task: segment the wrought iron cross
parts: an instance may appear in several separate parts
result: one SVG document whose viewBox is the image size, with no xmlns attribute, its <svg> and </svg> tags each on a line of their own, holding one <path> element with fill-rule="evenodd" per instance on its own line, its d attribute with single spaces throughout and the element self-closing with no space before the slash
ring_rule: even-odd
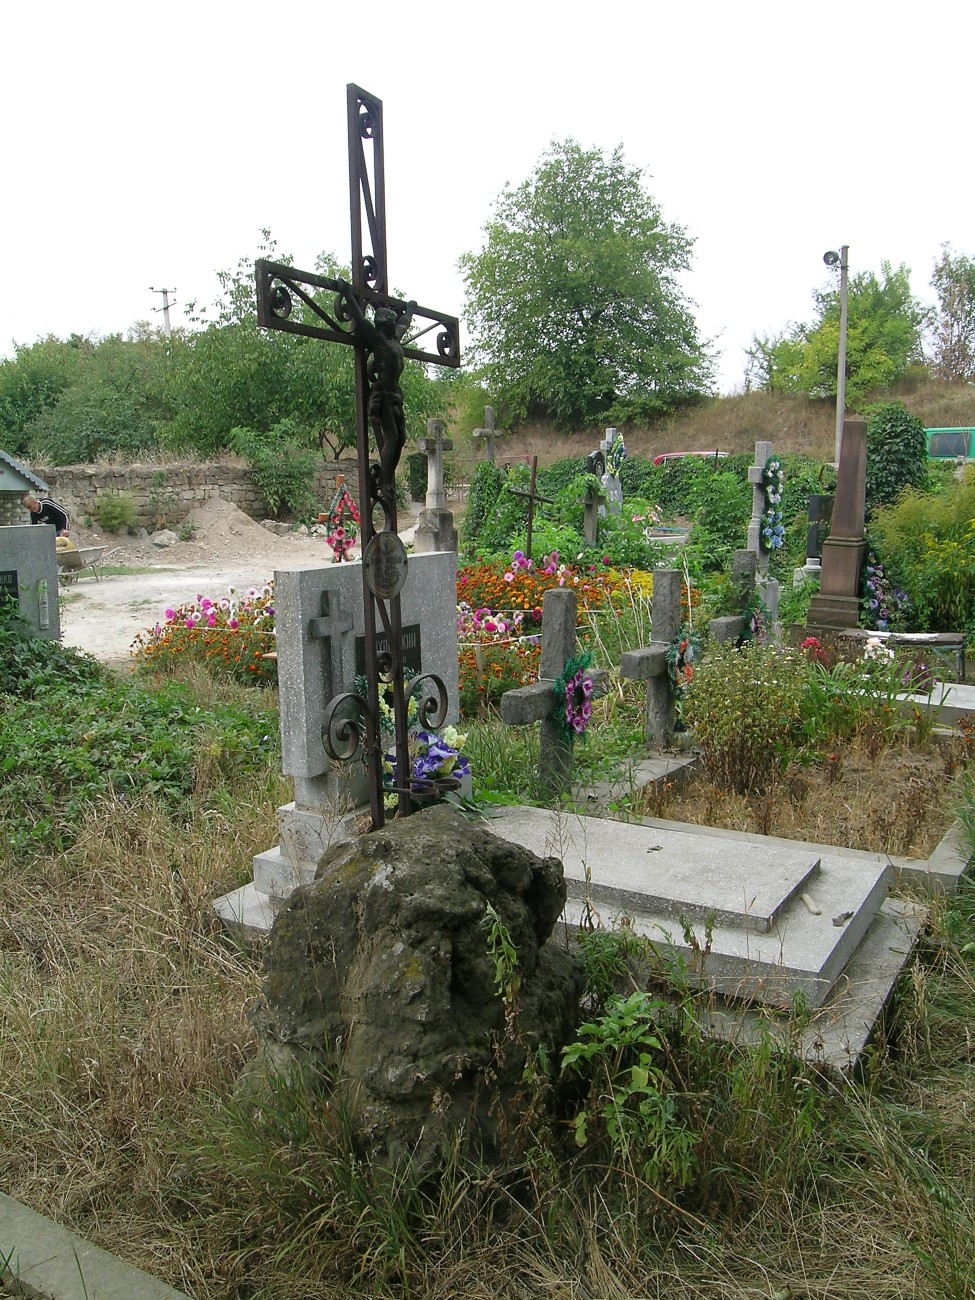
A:
<svg viewBox="0 0 975 1300">
<path fill-rule="evenodd" d="M 538 458 L 536 454 L 531 460 L 531 472 L 529 489 L 526 493 L 524 490 L 511 487 L 507 489 L 509 494 L 528 499 L 527 516 L 526 554 L 531 559 L 534 511 L 537 503 L 553 504 L 553 500 L 536 492 L 536 479 Z"/>
<path fill-rule="evenodd" d="M 362 751 L 368 768 L 373 829 L 384 825 L 383 743 L 380 732 L 380 688 L 392 690 L 395 725 L 396 785 L 400 813 L 409 814 L 411 786 L 408 746 L 408 698 L 417 697 L 419 725 L 438 727 L 446 717 L 447 703 L 444 683 L 434 675 L 419 676 L 404 687 L 400 593 L 406 581 L 407 556 L 397 531 L 395 473 L 406 437 L 400 376 L 406 358 L 453 367 L 460 365 L 459 326 L 455 318 L 390 295 L 387 265 L 382 101 L 350 83 L 347 88 L 348 143 L 353 273 L 350 284 L 261 259 L 256 264 L 258 325 L 352 346 L 355 350 L 356 423 L 361 530 L 367 697 L 348 691 L 331 701 L 323 728 L 323 744 L 333 760 L 348 761 Z M 419 339 L 436 329 L 436 351 L 417 345 Z M 381 624 L 389 648 L 379 655 L 376 649 L 377 628 Z M 316 290 L 335 296 L 330 311 L 313 296 Z M 377 458 L 371 462 L 370 430 L 375 443 Z M 296 300 L 306 309 L 295 319 Z"/>
</svg>

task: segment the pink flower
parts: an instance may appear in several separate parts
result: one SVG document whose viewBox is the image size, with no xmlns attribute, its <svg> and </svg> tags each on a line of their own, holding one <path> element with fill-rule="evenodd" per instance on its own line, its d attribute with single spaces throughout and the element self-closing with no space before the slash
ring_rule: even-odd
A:
<svg viewBox="0 0 975 1300">
<path fill-rule="evenodd" d="M 610 557 L 605 554 L 602 558 L 602 564 L 608 566 L 611 562 Z"/>
<path fill-rule="evenodd" d="M 188 629 L 192 629 L 195 625 L 195 620 L 192 616 L 185 619 L 185 627 Z"/>
<path fill-rule="evenodd" d="M 504 581 L 508 583 L 512 582 L 514 580 L 514 576 L 512 572 L 509 571 L 504 574 Z"/>
<path fill-rule="evenodd" d="M 228 625 L 231 629 L 236 630 L 239 626 L 239 621 L 235 618 L 231 618 L 228 623 Z"/>
<path fill-rule="evenodd" d="M 211 613 L 208 617 L 207 622 L 208 627 L 212 628 L 216 626 L 216 620 L 215 616 Z"/>
<path fill-rule="evenodd" d="M 173 620 L 176 616 L 176 612 L 171 608 L 167 608 L 164 612 L 165 618 L 169 621 Z"/>
</svg>

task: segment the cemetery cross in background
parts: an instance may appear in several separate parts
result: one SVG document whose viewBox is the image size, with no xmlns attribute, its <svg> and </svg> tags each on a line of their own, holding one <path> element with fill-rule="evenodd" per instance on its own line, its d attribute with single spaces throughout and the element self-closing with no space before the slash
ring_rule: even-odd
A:
<svg viewBox="0 0 975 1300">
<path fill-rule="evenodd" d="M 417 698 L 419 725 L 425 729 L 441 725 L 447 713 L 446 690 L 439 676 L 418 676 L 404 686 L 400 593 L 406 580 L 407 556 L 397 531 L 395 474 L 406 436 L 400 379 L 406 358 L 457 368 L 460 363 L 458 319 L 391 296 L 387 268 L 383 126 L 382 102 L 353 84 L 347 86 L 348 147 L 352 252 L 351 284 L 265 260 L 255 263 L 258 325 L 352 346 L 355 354 L 356 423 L 361 533 L 367 696 L 347 691 L 331 701 L 322 730 L 323 745 L 334 760 L 350 761 L 361 752 L 368 768 L 372 825 L 375 830 L 384 824 L 383 748 L 379 707 L 380 689 L 392 692 L 395 723 L 396 785 L 400 813 L 411 812 L 408 740 L 408 698 Z M 436 329 L 436 351 L 417 345 L 420 338 Z M 370 465 L 370 429 L 379 458 Z M 377 653 L 377 629 L 380 625 L 386 648 Z"/>
</svg>

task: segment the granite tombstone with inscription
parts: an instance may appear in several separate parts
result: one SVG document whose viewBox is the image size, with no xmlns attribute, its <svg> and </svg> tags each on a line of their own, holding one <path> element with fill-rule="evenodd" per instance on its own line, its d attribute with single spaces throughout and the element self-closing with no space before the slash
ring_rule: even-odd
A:
<svg viewBox="0 0 975 1300">
<path fill-rule="evenodd" d="M 327 756 L 322 736 L 329 704 L 339 695 L 355 690 L 355 678 L 365 670 L 365 645 L 361 561 L 336 566 L 275 572 L 275 601 L 283 772 L 294 781 L 294 801 L 278 809 L 279 844 L 254 858 L 254 883 L 219 900 L 216 909 L 223 918 L 256 930 L 268 928 L 275 910 L 300 882 L 312 879 L 324 850 L 347 838 L 368 797 L 367 774 L 359 761 L 340 766 Z M 457 721 L 458 675 L 456 619 L 456 556 L 451 552 L 411 556 L 405 566 L 393 565 L 401 590 L 404 669 L 410 674 L 435 673 L 444 681 L 449 701 L 448 723 Z M 381 632 L 377 652 L 383 651 Z"/>
</svg>

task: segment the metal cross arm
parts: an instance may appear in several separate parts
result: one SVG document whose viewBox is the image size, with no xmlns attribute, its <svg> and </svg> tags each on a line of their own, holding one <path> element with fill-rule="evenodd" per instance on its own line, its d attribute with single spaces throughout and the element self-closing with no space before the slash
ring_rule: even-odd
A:
<svg viewBox="0 0 975 1300">
<path fill-rule="evenodd" d="M 457 318 L 374 290 L 367 286 L 352 288 L 346 281 L 299 270 L 288 265 L 261 259 L 255 263 L 258 326 L 265 328 L 278 329 L 328 341 L 354 345 L 359 341 L 354 337 L 355 321 L 349 307 L 349 295 L 353 293 L 361 309 L 368 303 L 375 309 L 385 308 L 394 311 L 399 319 L 410 314 L 410 332 L 402 339 L 403 355 L 418 361 L 456 368 L 460 366 L 459 325 Z M 418 340 L 438 329 L 435 350 L 417 346 Z M 313 296 L 315 289 L 335 296 L 331 311 Z M 306 308 L 305 318 L 295 318 L 296 300 Z"/>
</svg>

